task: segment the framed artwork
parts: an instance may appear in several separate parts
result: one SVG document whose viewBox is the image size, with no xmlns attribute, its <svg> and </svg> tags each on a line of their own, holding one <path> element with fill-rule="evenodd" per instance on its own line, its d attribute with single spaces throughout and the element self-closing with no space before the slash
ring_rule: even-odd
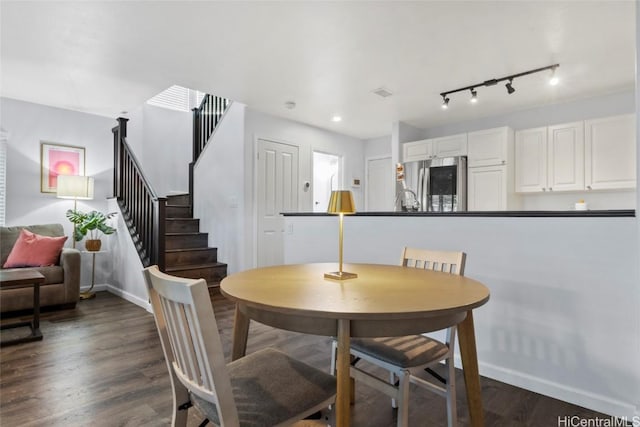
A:
<svg viewBox="0 0 640 427">
<path fill-rule="evenodd" d="M 41 142 L 41 193 L 56 193 L 57 189 L 57 179 L 58 175 L 85 175 L 85 148 L 81 147 L 71 146 L 47 142 Z"/>
</svg>

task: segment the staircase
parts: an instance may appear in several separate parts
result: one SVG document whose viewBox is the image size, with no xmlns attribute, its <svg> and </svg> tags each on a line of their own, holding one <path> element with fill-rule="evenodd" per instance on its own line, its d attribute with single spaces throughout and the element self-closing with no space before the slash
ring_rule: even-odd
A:
<svg viewBox="0 0 640 427">
<path fill-rule="evenodd" d="M 205 279 L 211 293 L 218 293 L 220 281 L 226 276 L 227 264 L 217 262 L 217 249 L 208 247 L 208 234 L 199 232 L 199 219 L 193 219 L 194 168 L 195 163 L 217 127 L 230 103 L 228 99 L 206 94 L 199 107 L 193 110 L 193 161 L 189 165 L 189 192 L 185 194 L 159 197 L 145 177 L 139 162 L 126 141 L 128 118 L 118 118 L 118 125 L 112 129 L 114 141 L 113 195 L 117 200 L 143 266 L 157 265 L 161 271 L 180 277 Z"/>
<path fill-rule="evenodd" d="M 176 276 L 190 278 L 204 278 L 207 282 L 211 294 L 219 292 L 219 283 L 226 276 L 227 264 L 217 262 L 217 248 L 208 247 L 208 233 L 200 233 L 199 228 L 199 219 L 192 218 L 189 194 L 167 196 L 165 227 L 165 272 Z"/>
</svg>

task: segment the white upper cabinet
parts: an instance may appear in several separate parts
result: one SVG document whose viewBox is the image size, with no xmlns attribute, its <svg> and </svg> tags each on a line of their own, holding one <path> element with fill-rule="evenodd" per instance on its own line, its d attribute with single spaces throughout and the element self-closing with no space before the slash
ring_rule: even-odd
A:
<svg viewBox="0 0 640 427">
<path fill-rule="evenodd" d="M 537 192 L 546 191 L 547 183 L 547 127 L 538 128 L 516 131 L 515 136 L 515 192 Z"/>
<path fill-rule="evenodd" d="M 473 167 L 499 165 L 507 164 L 509 160 L 509 146 L 513 140 L 513 131 L 507 127 L 491 129 L 468 133 L 468 167 Z"/>
<path fill-rule="evenodd" d="M 583 122 L 574 122 L 565 124 L 517 131 L 515 138 L 515 168 L 516 192 L 572 191 L 584 189 L 584 129 Z"/>
<path fill-rule="evenodd" d="M 410 142 L 403 143 L 403 162 L 407 162 L 421 160 L 426 160 L 438 157 L 439 158 L 447 157 L 462 156 L 467 154 L 467 133 L 444 137 L 434 138 Z"/>
<path fill-rule="evenodd" d="M 433 156 L 438 158 L 461 156 L 467 155 L 467 133 L 443 137 L 436 138 L 432 140 L 433 148 Z"/>
<path fill-rule="evenodd" d="M 585 121 L 585 185 L 588 190 L 607 189 L 632 188 L 636 187 L 636 149 L 635 118 L 633 114 L 625 115 Z"/>
<path fill-rule="evenodd" d="M 548 127 L 547 174 L 548 191 L 563 191 L 582 190 L 585 188 L 584 183 L 584 122 L 576 122 Z"/>
<path fill-rule="evenodd" d="M 432 140 L 427 139 L 411 142 L 407 142 L 402 144 L 403 148 L 403 162 L 407 162 L 421 160 L 426 160 L 432 157 Z"/>
</svg>

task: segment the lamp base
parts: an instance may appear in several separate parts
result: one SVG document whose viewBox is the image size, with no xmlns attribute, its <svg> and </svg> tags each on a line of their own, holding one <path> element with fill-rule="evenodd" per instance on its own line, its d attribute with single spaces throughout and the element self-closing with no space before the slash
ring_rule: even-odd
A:
<svg viewBox="0 0 640 427">
<path fill-rule="evenodd" d="M 358 277 L 356 273 L 353 273 L 341 271 L 336 272 L 324 273 L 324 278 L 336 280 L 344 280 L 356 278 Z"/>
<path fill-rule="evenodd" d="M 80 300 L 85 300 L 94 298 L 96 295 L 94 292 L 90 291 L 82 291 L 84 292 L 80 292 Z"/>
</svg>

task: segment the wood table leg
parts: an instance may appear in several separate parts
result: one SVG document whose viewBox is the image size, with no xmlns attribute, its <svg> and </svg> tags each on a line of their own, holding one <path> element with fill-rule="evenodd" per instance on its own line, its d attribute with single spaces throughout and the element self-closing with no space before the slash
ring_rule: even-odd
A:
<svg viewBox="0 0 640 427">
<path fill-rule="evenodd" d="M 232 360 L 236 360 L 245 356 L 249 330 L 250 318 L 241 311 L 238 304 L 236 304 L 234 322 L 232 352 Z"/>
<path fill-rule="evenodd" d="M 33 322 L 32 331 L 34 336 L 41 335 L 41 333 L 39 329 L 40 325 L 40 283 L 35 283 L 34 285 L 33 314 Z"/>
<path fill-rule="evenodd" d="M 335 418 L 337 427 L 345 427 L 349 426 L 350 420 L 350 344 L 350 321 L 347 319 L 338 319 L 338 326 L 337 341 L 338 343 L 336 361 L 337 373 L 337 380 L 336 411 Z"/>
<path fill-rule="evenodd" d="M 484 419 L 479 375 L 473 318 L 472 311 L 468 310 L 466 318 L 458 325 L 458 337 L 466 389 L 471 426 L 476 427 L 484 427 Z"/>
</svg>

